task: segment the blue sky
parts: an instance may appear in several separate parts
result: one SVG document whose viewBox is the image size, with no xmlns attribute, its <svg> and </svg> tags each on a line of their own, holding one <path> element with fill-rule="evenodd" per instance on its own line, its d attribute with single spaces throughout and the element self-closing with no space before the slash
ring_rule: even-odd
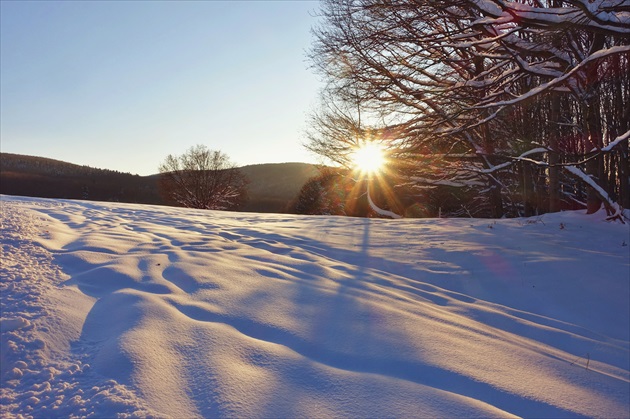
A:
<svg viewBox="0 0 630 419">
<path fill-rule="evenodd" d="M 225 152 L 238 165 L 292 161 L 315 162 L 315 157 L 302 148 L 308 113 L 315 107 L 321 82 L 309 67 L 306 53 L 312 41 L 310 30 L 316 23 L 317 1 L 186 1 L 67 1 L 9 1 L 1 0 L 1 56 L 0 117 L 1 151 L 6 152 L 42 156 L 91 166 L 147 175 L 157 172 L 158 164 L 169 154 L 179 154 L 198 143 Z"/>
</svg>

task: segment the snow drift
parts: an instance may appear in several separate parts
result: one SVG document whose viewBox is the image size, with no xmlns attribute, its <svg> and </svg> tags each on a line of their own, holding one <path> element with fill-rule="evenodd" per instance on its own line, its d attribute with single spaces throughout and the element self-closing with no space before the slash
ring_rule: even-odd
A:
<svg viewBox="0 0 630 419">
<path fill-rule="evenodd" d="M 152 206 L 22 198 L 2 196 L 2 264 L 0 274 L 2 293 L 2 416 L 30 416 L 305 417 L 488 417 L 492 416 L 567 417 L 583 416 L 628 417 L 630 398 L 630 275 L 628 226 L 603 222 L 604 215 L 587 216 L 580 212 L 550 214 L 534 219 L 496 220 L 456 219 L 388 220 L 215 212 Z"/>
</svg>

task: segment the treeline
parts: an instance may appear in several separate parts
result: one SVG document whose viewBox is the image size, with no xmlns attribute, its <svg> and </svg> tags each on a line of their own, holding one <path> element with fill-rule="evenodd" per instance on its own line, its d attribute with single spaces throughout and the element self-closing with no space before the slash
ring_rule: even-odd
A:
<svg viewBox="0 0 630 419">
<path fill-rule="evenodd" d="M 404 186 L 398 186 L 394 192 L 389 185 L 394 184 L 395 180 L 386 173 L 379 174 L 376 181 L 366 178 L 358 179 L 356 171 L 343 168 L 321 167 L 318 175 L 312 177 L 304 185 L 298 194 L 288 207 L 288 213 L 308 215 L 333 215 L 359 217 L 382 217 L 368 201 L 368 188 L 371 199 L 377 203 L 378 207 L 407 218 L 417 218 L 436 217 L 443 214 L 448 216 L 449 209 L 456 209 L 460 202 L 464 200 L 456 194 L 461 191 L 456 187 L 451 191 L 441 189 L 445 194 L 438 193 L 434 190 L 426 199 L 419 199 L 417 194 L 411 189 L 403 190 Z"/>
<path fill-rule="evenodd" d="M 95 168 L 85 165 L 78 165 L 53 159 L 8 153 L 0 153 L 0 167 L 3 171 L 26 172 L 52 176 L 94 176 L 113 175 L 132 176 L 139 177 L 139 176 L 112 170 Z"/>
<path fill-rule="evenodd" d="M 146 177 L 110 170 L 77 165 L 52 159 L 6 153 L 0 153 L 0 192 L 4 194 L 54 198 L 77 199 L 152 204 L 159 204 L 163 202 L 157 190 L 155 178 Z"/>
<path fill-rule="evenodd" d="M 549 0 L 545 1 L 453 0 L 325 0 L 321 9 L 322 25 L 315 30 L 316 39 L 310 56 L 313 64 L 326 80 L 321 109 L 313 115 L 308 148 L 348 168 L 352 150 L 365 140 L 380 142 L 390 157 L 389 187 L 404 201 L 412 194 L 418 203 L 447 214 L 497 217 L 530 215 L 565 209 L 585 208 L 592 213 L 604 205 L 612 218 L 619 218 L 623 208 L 630 208 L 630 174 L 628 144 L 630 133 L 630 6 L 627 1 Z"/>
</svg>

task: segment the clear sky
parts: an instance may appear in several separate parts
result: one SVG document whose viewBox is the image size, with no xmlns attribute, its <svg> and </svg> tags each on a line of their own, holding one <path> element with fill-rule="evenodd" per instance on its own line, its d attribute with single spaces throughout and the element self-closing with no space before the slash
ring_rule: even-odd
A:
<svg viewBox="0 0 630 419">
<path fill-rule="evenodd" d="M 159 163 L 169 154 L 181 154 L 192 145 L 201 144 L 226 153 L 238 165 L 294 161 L 313 162 L 317 159 L 302 147 L 308 114 L 315 106 L 321 82 L 309 67 L 306 53 L 312 41 L 311 28 L 318 21 L 314 15 L 319 5 L 315 1 L 12 1 L 1 0 L 0 121 L 1 148 L 3 152 L 42 156 L 90 166 L 146 175 L 156 173 Z"/>
</svg>

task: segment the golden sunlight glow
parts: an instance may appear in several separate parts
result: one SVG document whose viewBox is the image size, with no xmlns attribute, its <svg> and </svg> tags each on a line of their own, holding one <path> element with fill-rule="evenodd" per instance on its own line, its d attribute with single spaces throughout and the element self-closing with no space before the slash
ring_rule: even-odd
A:
<svg viewBox="0 0 630 419">
<path fill-rule="evenodd" d="M 379 172 L 382 168 L 385 162 L 385 158 L 383 150 L 379 144 L 372 142 L 365 143 L 355 150 L 352 157 L 355 167 L 362 172 L 371 173 Z"/>
</svg>

